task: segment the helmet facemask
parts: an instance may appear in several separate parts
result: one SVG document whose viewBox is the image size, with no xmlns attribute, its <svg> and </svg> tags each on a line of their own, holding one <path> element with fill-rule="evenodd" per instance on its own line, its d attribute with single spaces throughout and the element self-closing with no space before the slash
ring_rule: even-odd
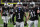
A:
<svg viewBox="0 0 40 27">
<path fill-rule="evenodd" d="M 22 2 L 19 2 L 17 3 L 18 7 L 22 7 L 23 6 Z"/>
</svg>

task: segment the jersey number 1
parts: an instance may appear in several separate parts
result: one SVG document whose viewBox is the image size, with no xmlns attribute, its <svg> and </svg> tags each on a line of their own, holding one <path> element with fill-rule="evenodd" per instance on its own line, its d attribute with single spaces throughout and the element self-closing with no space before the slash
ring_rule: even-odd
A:
<svg viewBox="0 0 40 27">
<path fill-rule="evenodd" d="M 19 18 L 17 19 L 20 19 L 20 13 L 18 13 Z"/>
</svg>

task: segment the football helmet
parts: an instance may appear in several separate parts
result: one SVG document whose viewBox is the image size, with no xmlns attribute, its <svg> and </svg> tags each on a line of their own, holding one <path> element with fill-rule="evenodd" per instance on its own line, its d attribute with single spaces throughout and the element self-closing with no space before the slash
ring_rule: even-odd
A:
<svg viewBox="0 0 40 27">
<path fill-rule="evenodd" d="M 30 2 L 29 7 L 31 8 L 35 7 L 35 2 Z"/>
<path fill-rule="evenodd" d="M 17 7 L 22 7 L 23 5 L 23 3 L 22 2 L 18 2 L 17 5 Z"/>
<path fill-rule="evenodd" d="M 13 7 L 13 4 L 9 4 L 8 6 L 11 7 L 9 6 Z"/>
<path fill-rule="evenodd" d="M 18 2 L 17 4 L 24 4 L 22 2 Z"/>
<path fill-rule="evenodd" d="M 8 5 L 8 3 L 5 3 L 4 6 Z"/>
</svg>

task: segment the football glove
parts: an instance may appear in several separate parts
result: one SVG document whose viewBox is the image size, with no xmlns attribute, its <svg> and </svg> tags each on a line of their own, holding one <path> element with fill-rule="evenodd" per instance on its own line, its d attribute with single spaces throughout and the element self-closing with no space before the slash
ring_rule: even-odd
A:
<svg viewBox="0 0 40 27">
<path fill-rule="evenodd" d="M 14 25 L 16 25 L 15 21 L 13 24 Z"/>
<path fill-rule="evenodd" d="M 24 26 L 27 26 L 27 23 L 25 22 Z"/>
</svg>

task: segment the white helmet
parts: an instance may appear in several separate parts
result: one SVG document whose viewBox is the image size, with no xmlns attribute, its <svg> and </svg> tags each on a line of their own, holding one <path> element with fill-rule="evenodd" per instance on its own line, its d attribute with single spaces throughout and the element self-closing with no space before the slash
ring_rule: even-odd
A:
<svg viewBox="0 0 40 27">
<path fill-rule="evenodd" d="M 35 7 L 35 2 L 30 2 L 30 5 L 33 7 Z"/>
<path fill-rule="evenodd" d="M 13 6 L 13 4 L 8 4 L 8 6 Z"/>
<path fill-rule="evenodd" d="M 18 2 L 17 4 L 24 4 L 22 2 Z"/>
<path fill-rule="evenodd" d="M 13 6 L 13 4 L 9 4 L 12 6 Z"/>
<path fill-rule="evenodd" d="M 7 5 L 10 6 L 10 4 Z"/>
<path fill-rule="evenodd" d="M 8 3 L 5 3 L 4 6 L 8 5 Z"/>
</svg>

